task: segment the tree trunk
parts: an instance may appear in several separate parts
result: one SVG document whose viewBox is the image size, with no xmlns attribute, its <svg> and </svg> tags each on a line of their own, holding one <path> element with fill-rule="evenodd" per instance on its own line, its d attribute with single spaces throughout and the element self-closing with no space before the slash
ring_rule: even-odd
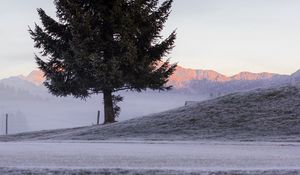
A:
<svg viewBox="0 0 300 175">
<path fill-rule="evenodd" d="M 113 123 L 115 122 L 115 115 L 114 111 L 113 106 L 112 92 L 107 90 L 103 92 L 104 102 L 104 124 Z"/>
</svg>

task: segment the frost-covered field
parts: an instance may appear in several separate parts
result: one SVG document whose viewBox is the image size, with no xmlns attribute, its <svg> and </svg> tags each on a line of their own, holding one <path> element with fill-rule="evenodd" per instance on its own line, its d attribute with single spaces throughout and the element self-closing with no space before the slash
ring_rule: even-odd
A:
<svg viewBox="0 0 300 175">
<path fill-rule="evenodd" d="M 300 142 L 300 85 L 264 90 L 258 90 L 242 93 L 237 93 L 206 101 L 166 111 L 132 119 L 108 125 L 65 129 L 57 130 L 42 131 L 5 136 L 0 136 L 0 141 L 43 140 L 190 140 L 249 141 L 268 141 L 291 142 Z"/>
<path fill-rule="evenodd" d="M 94 170 L 86 169 L 41 169 L 37 168 L 25 169 L 0 168 L 0 173 L 7 175 L 39 175 L 43 174 L 52 175 L 299 175 L 299 170 L 236 170 L 214 171 L 188 171 L 168 170 L 153 170 L 131 169 L 92 169 Z"/>
<path fill-rule="evenodd" d="M 4 136 L 0 136 L 0 174 L 117 174 L 135 175 L 142 174 L 182 174 L 187 175 L 191 174 L 218 175 L 287 175 L 300 174 L 300 85 L 263 90 L 257 90 L 249 92 L 237 93 L 171 110 L 108 125 L 94 126 L 33 132 Z"/>
<path fill-rule="evenodd" d="M 268 143 L 258 142 L 254 143 L 232 142 L 58 142 L 10 142 L 8 143 L 0 143 L 0 170 L 0 174 L 24 174 L 29 173 L 69 174 L 92 174 L 113 172 L 113 174 L 271 174 L 300 174 L 300 144 L 296 143 Z"/>
</svg>

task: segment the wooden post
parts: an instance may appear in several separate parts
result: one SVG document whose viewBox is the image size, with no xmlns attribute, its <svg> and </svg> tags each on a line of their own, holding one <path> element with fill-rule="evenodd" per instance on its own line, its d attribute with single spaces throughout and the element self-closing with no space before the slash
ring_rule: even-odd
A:
<svg viewBox="0 0 300 175">
<path fill-rule="evenodd" d="M 6 114 L 6 135 L 8 135 L 8 114 Z"/>
<path fill-rule="evenodd" d="M 100 111 L 98 109 L 97 118 L 97 125 L 101 124 L 100 123 Z"/>
</svg>

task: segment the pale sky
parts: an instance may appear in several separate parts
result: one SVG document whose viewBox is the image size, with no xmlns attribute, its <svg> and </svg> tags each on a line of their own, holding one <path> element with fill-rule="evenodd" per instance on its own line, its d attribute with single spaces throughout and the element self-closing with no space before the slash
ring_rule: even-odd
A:
<svg viewBox="0 0 300 175">
<path fill-rule="evenodd" d="M 242 71 L 261 72 L 271 72 L 285 74 L 291 74 L 300 68 L 300 0 L 174 0 L 173 10 L 165 29 L 164 34 L 170 33 L 173 29 L 177 28 L 178 38 L 176 42 L 176 46 L 171 55 L 171 61 L 176 62 L 185 67 L 199 69 L 212 69 L 217 71 L 226 75 L 232 75 Z M 0 78 L 21 74 L 27 74 L 36 67 L 33 55 L 35 51 L 31 40 L 27 30 L 29 25 L 33 26 L 34 22 L 39 22 L 38 17 L 36 12 L 36 8 L 42 7 L 49 15 L 54 16 L 55 10 L 52 0 L 2 0 L 0 8 Z"/>
</svg>

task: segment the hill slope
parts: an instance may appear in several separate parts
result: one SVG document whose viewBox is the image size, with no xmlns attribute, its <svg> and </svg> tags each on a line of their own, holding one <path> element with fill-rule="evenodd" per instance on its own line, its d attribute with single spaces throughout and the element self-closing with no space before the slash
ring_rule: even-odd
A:
<svg viewBox="0 0 300 175">
<path fill-rule="evenodd" d="M 50 139 L 59 140 L 103 140 L 107 139 L 160 140 L 200 140 L 204 139 L 215 140 L 241 140 L 245 141 L 249 140 L 264 141 L 300 141 L 300 85 L 271 89 L 257 90 L 244 93 L 238 93 L 199 103 L 144 117 L 134 119 L 109 125 L 47 131 L 27 133 L 9 136 L 4 136 L 0 137 L 0 141 L 25 140 Z"/>
</svg>

